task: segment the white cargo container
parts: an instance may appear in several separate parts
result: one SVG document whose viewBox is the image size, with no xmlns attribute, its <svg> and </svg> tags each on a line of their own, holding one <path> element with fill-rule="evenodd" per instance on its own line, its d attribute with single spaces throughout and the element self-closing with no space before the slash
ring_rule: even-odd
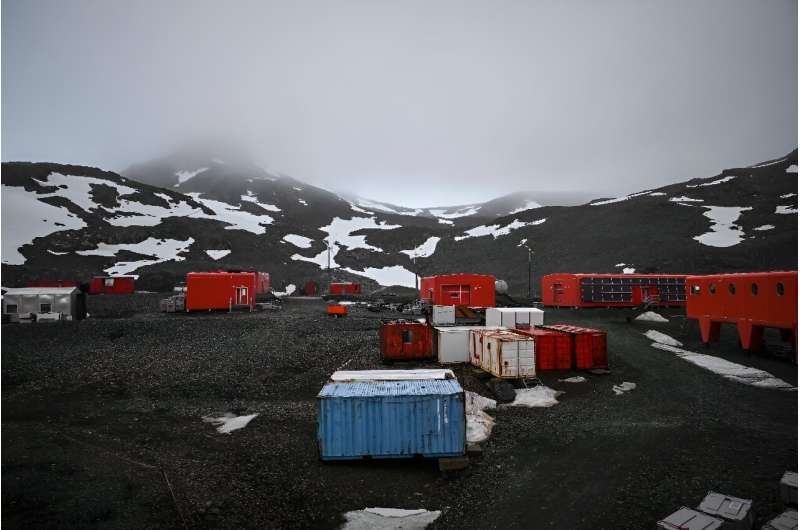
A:
<svg viewBox="0 0 800 530">
<path fill-rule="evenodd" d="M 2 300 L 2 312 L 13 322 L 76 320 L 86 318 L 85 295 L 77 287 L 32 287 L 30 288 L 11 288 L 6 291 Z"/>
<path fill-rule="evenodd" d="M 514 329 L 519 327 L 526 328 L 544 325 L 544 311 L 536 308 L 486 308 L 486 326 L 502 326 Z"/>
<path fill-rule="evenodd" d="M 506 329 L 499 327 L 494 327 L 490 328 L 479 326 L 446 326 L 444 327 L 434 327 L 434 343 L 435 353 L 440 364 L 465 363 L 470 363 L 470 338 L 472 330 L 495 330 Z"/>
<path fill-rule="evenodd" d="M 657 529 L 680 530 L 716 530 L 721 528 L 724 524 L 722 520 L 716 518 L 701 512 L 685 507 L 681 507 L 680 509 L 657 523 Z"/>
<path fill-rule="evenodd" d="M 785 505 L 797 505 L 798 501 L 797 473 L 788 471 L 784 473 L 784 474 L 780 482 L 780 494 Z"/>
<path fill-rule="evenodd" d="M 697 509 L 709 515 L 725 520 L 726 524 L 725 529 L 729 528 L 733 530 L 750 530 L 754 523 L 754 519 L 752 511 L 752 500 L 742 499 L 711 491 L 707 495 L 698 506 Z"/>
<path fill-rule="evenodd" d="M 798 526 L 798 519 L 796 510 L 791 509 L 787 510 L 777 517 L 771 520 L 766 525 L 762 526 L 762 530 L 797 530 Z"/>
<path fill-rule="evenodd" d="M 435 305 L 432 307 L 431 322 L 433 326 L 450 325 L 455 325 L 455 306 Z"/>
<path fill-rule="evenodd" d="M 480 330 L 471 332 L 470 349 L 470 359 L 473 364 L 499 378 L 527 378 L 536 376 L 534 338 L 519 334 L 509 330 Z"/>
</svg>

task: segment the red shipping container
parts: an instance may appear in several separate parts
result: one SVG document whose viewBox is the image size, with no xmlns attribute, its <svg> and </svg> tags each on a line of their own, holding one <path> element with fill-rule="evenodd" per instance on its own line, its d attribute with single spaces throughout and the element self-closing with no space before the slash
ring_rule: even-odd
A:
<svg viewBox="0 0 800 530">
<path fill-rule="evenodd" d="M 432 334 L 432 327 L 425 323 L 397 321 L 383 324 L 380 331 L 381 352 L 384 360 L 389 361 L 419 359 L 427 359 L 433 357 Z"/>
<path fill-rule="evenodd" d="M 361 286 L 359 283 L 349 282 L 337 282 L 329 284 L 329 295 L 346 295 L 361 294 Z"/>
<path fill-rule="evenodd" d="M 302 290 L 302 294 L 309 296 L 316 296 L 318 292 L 318 284 L 313 281 L 309 281 L 304 284 Z"/>
<path fill-rule="evenodd" d="M 79 283 L 77 281 L 67 280 L 37 280 L 28 282 L 28 287 L 79 287 Z"/>
<path fill-rule="evenodd" d="M 707 343 L 719 340 L 720 327 L 722 323 L 736 324 L 741 344 L 744 349 L 759 349 L 762 343 L 763 328 L 773 328 L 782 330 L 786 339 L 793 339 L 795 352 L 797 348 L 797 271 L 781 272 L 726 274 L 699 276 L 688 276 L 687 281 L 687 318 L 698 320 L 703 342 Z"/>
<path fill-rule="evenodd" d="M 545 306 L 565 307 L 636 307 L 648 302 L 659 307 L 682 306 L 686 304 L 686 275 L 672 274 L 570 274 L 547 274 L 541 278 L 541 293 L 542 301 Z"/>
<path fill-rule="evenodd" d="M 340 317 L 346 316 L 348 314 L 348 310 L 347 306 L 339 305 L 327 305 L 327 313 L 329 316 Z"/>
<path fill-rule="evenodd" d="M 89 287 L 89 294 L 132 294 L 135 290 L 135 278 L 131 276 L 117 276 L 115 277 L 94 277 L 90 280 Z"/>
<path fill-rule="evenodd" d="M 573 339 L 571 335 L 565 332 L 537 327 L 538 328 L 520 329 L 513 330 L 517 333 L 533 337 L 535 345 L 536 368 L 538 374 L 539 371 L 560 370 L 570 370 L 572 365 Z"/>
<path fill-rule="evenodd" d="M 496 307 L 495 277 L 490 275 L 470 274 L 450 274 L 433 276 L 420 278 L 420 298 L 423 302 L 434 305 L 444 305 L 449 306 L 460 305 L 472 307 Z"/>
<path fill-rule="evenodd" d="M 573 366 L 574 369 L 608 369 L 607 348 L 607 335 L 605 331 L 564 324 L 548 325 L 544 328 L 561 331 L 571 334 L 573 339 L 573 349 L 574 353 Z"/>
<path fill-rule="evenodd" d="M 251 272 L 191 272 L 186 275 L 186 311 L 225 309 L 230 309 L 236 306 L 247 306 L 252 310 L 255 306 L 257 290 L 257 273 Z"/>
</svg>

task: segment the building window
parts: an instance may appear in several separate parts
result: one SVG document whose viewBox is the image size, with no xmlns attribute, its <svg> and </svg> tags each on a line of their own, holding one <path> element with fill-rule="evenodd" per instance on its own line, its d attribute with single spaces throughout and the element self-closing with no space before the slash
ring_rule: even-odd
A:
<svg viewBox="0 0 800 530">
<path fill-rule="evenodd" d="M 51 311 L 51 304 L 49 303 L 41 303 L 40 306 L 40 313 L 50 313 Z"/>
<path fill-rule="evenodd" d="M 784 295 L 784 286 L 782 282 L 778 282 L 776 286 L 777 295 L 782 296 Z"/>
<path fill-rule="evenodd" d="M 709 282 L 708 289 L 711 294 L 715 294 L 716 292 L 716 286 L 714 282 L 710 283 Z"/>
<path fill-rule="evenodd" d="M 113 287 L 114 285 L 114 279 L 112 278 L 108 278 L 104 279 L 104 286 L 107 287 Z"/>
<path fill-rule="evenodd" d="M 411 330 L 402 330 L 402 342 L 407 344 L 412 343 L 412 334 Z"/>
<path fill-rule="evenodd" d="M 695 295 L 700 294 L 701 289 L 700 285 L 692 285 L 691 288 L 691 293 Z"/>
<path fill-rule="evenodd" d="M 731 283 L 729 283 L 728 288 L 729 293 L 733 295 L 734 293 L 735 295 L 736 289 L 735 284 Z"/>
<path fill-rule="evenodd" d="M 758 286 L 756 283 L 752 283 L 751 286 L 751 292 L 754 296 L 758 294 Z"/>
<path fill-rule="evenodd" d="M 6 313 L 15 314 L 18 312 L 18 308 L 17 304 L 7 304 L 6 307 Z"/>
</svg>

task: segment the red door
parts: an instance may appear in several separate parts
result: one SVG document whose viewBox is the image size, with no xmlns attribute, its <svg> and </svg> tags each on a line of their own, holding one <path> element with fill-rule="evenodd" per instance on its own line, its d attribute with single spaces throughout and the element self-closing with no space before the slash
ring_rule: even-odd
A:
<svg viewBox="0 0 800 530">
<path fill-rule="evenodd" d="M 470 305 L 470 285 L 444 285 L 441 287 L 442 295 L 442 301 L 443 305 Z"/>
</svg>

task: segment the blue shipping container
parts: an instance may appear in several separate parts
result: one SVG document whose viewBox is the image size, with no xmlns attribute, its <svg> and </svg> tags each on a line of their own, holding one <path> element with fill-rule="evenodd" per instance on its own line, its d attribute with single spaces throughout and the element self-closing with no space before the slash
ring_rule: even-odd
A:
<svg viewBox="0 0 800 530">
<path fill-rule="evenodd" d="M 325 385 L 318 395 L 318 438 L 320 455 L 323 460 L 372 458 L 399 458 L 420 455 L 427 457 L 447 457 L 464 455 L 466 427 L 464 392 L 456 379 L 429 380 L 386 381 L 332 382 Z"/>
</svg>

